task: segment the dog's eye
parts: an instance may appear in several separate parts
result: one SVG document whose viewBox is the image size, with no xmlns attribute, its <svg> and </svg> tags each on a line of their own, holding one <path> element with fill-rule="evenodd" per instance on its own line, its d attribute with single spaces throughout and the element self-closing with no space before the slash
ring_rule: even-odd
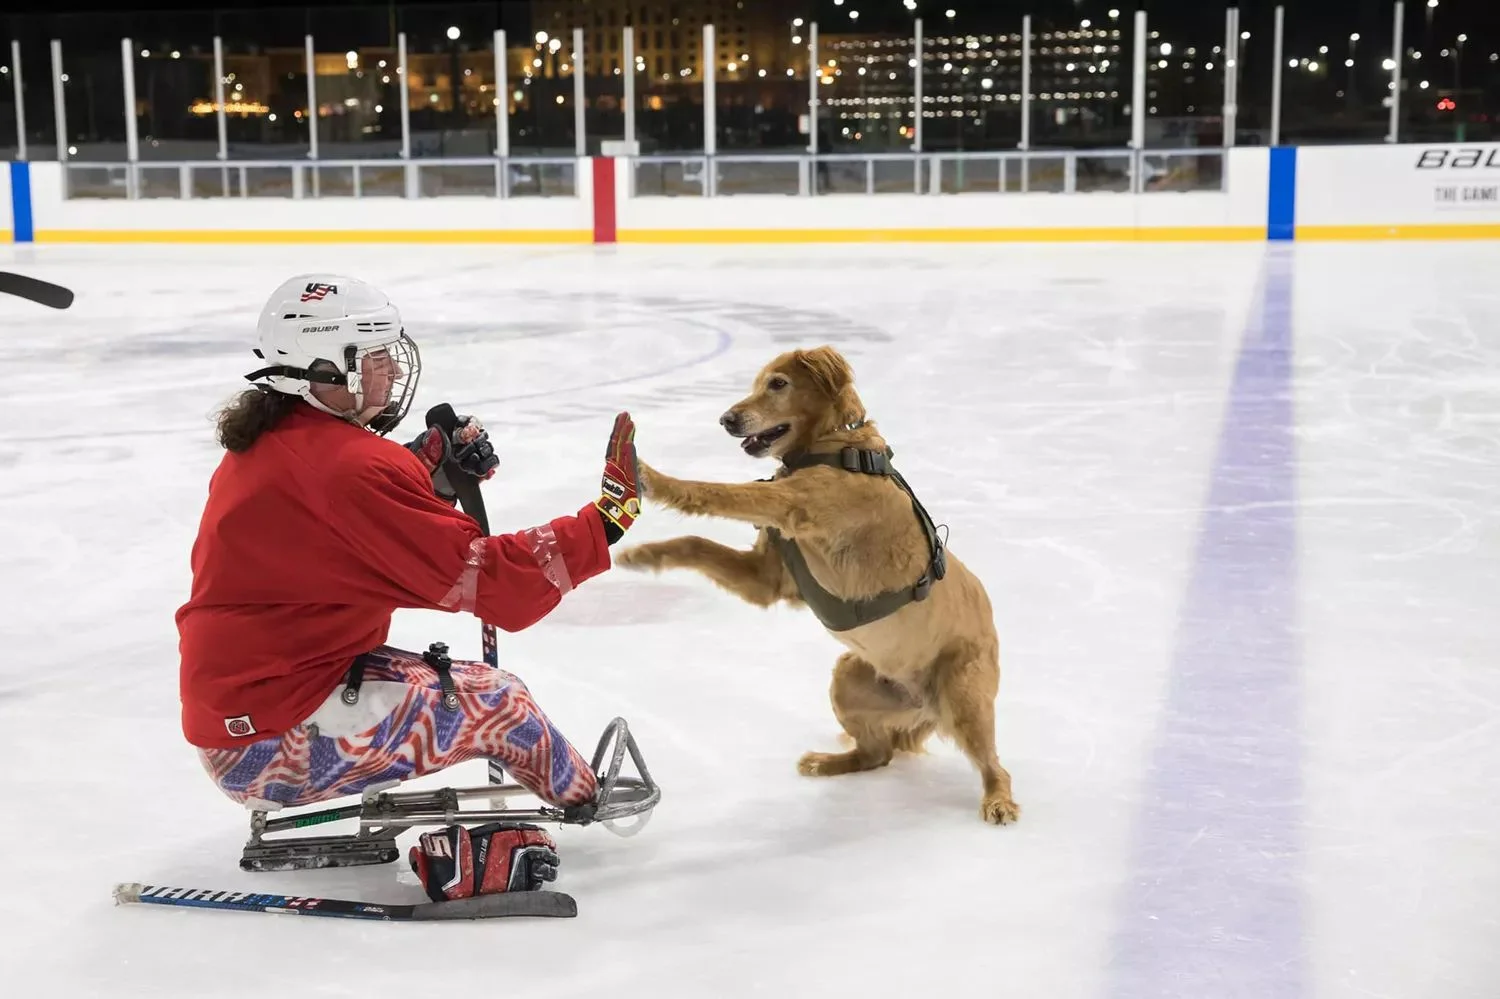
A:
<svg viewBox="0 0 1500 999">
<path fill-rule="evenodd" d="M 784 389 L 788 386 L 788 381 L 784 378 L 778 376 L 770 379 L 767 384 L 768 390 L 777 391 Z"/>
</svg>

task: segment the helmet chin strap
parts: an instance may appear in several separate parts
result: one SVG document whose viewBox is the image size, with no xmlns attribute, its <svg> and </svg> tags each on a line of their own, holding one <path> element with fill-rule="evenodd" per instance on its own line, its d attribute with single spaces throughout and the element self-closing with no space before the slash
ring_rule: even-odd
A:
<svg viewBox="0 0 1500 999">
<path fill-rule="evenodd" d="M 336 410 L 317 399 L 311 390 L 311 384 L 304 398 L 316 408 L 356 425 L 362 425 L 360 419 L 365 410 L 362 372 L 357 348 L 350 344 L 345 349 L 344 353 L 346 368 L 344 375 L 344 387 L 353 396 L 354 402 L 350 409 L 343 411 Z"/>
<path fill-rule="evenodd" d="M 345 418 L 357 421 L 358 417 L 365 409 L 361 366 L 357 349 L 352 345 L 345 347 L 346 375 L 346 388 L 354 397 L 353 415 Z"/>
</svg>

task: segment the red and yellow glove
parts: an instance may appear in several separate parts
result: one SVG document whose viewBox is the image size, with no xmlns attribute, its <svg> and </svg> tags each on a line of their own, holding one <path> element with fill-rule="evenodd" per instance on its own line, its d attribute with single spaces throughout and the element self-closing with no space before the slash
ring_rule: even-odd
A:
<svg viewBox="0 0 1500 999">
<path fill-rule="evenodd" d="M 606 451 L 605 466 L 601 483 L 601 496 L 595 504 L 603 517 L 606 536 L 610 546 L 619 540 L 640 514 L 639 472 L 634 441 L 635 427 L 628 413 L 620 413 L 616 418 Z"/>
</svg>

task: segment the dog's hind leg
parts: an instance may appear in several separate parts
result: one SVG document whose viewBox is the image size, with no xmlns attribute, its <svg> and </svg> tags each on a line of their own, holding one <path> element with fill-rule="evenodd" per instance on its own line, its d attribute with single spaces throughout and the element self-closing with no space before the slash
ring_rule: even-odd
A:
<svg viewBox="0 0 1500 999">
<path fill-rule="evenodd" d="M 1001 765 L 996 754 L 994 702 L 998 690 L 999 668 L 992 655 L 941 664 L 936 677 L 938 706 L 941 728 L 952 737 L 980 772 L 983 783 L 981 814 L 986 822 L 1001 824 L 1016 821 L 1021 810 L 1012 797 L 1010 774 Z"/>
<path fill-rule="evenodd" d="M 750 551 L 737 550 L 701 537 L 686 536 L 663 541 L 646 543 L 617 552 L 613 562 L 621 567 L 656 570 L 679 568 L 696 570 L 721 587 L 750 603 L 768 607 L 782 597 L 784 568 L 778 556 L 761 542 Z"/>
<path fill-rule="evenodd" d="M 799 772 L 811 776 L 833 776 L 879 768 L 889 763 L 897 750 L 916 751 L 934 726 L 931 710 L 918 697 L 881 677 L 870 664 L 853 653 L 844 653 L 836 663 L 830 688 L 830 698 L 836 718 L 855 743 L 854 749 L 843 753 L 806 752 L 798 763 Z"/>
</svg>

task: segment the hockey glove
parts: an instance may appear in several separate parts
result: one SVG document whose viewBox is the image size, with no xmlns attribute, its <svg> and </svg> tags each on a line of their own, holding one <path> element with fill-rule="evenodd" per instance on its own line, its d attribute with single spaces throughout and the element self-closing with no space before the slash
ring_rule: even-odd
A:
<svg viewBox="0 0 1500 999">
<path fill-rule="evenodd" d="M 559 860 L 556 841 L 536 825 L 494 822 L 471 828 L 455 825 L 421 835 L 418 843 L 409 850 L 409 862 L 432 900 L 439 902 L 507 892 L 540 890 L 545 883 L 556 880 Z"/>
<path fill-rule="evenodd" d="M 488 433 L 477 419 L 466 416 L 460 418 L 451 439 L 437 426 L 430 427 L 406 446 L 423 462 L 432 478 L 435 492 L 451 504 L 456 502 L 456 493 L 449 481 L 445 466 L 447 459 L 455 460 L 465 472 L 482 481 L 492 477 L 499 462 L 489 441 Z"/>
<path fill-rule="evenodd" d="M 605 467 L 601 484 L 601 496 L 596 505 L 602 514 L 607 541 L 611 545 L 618 541 L 640 513 L 639 473 L 634 441 L 635 427 L 628 413 L 620 413 L 617 417 L 607 446 Z"/>
</svg>

